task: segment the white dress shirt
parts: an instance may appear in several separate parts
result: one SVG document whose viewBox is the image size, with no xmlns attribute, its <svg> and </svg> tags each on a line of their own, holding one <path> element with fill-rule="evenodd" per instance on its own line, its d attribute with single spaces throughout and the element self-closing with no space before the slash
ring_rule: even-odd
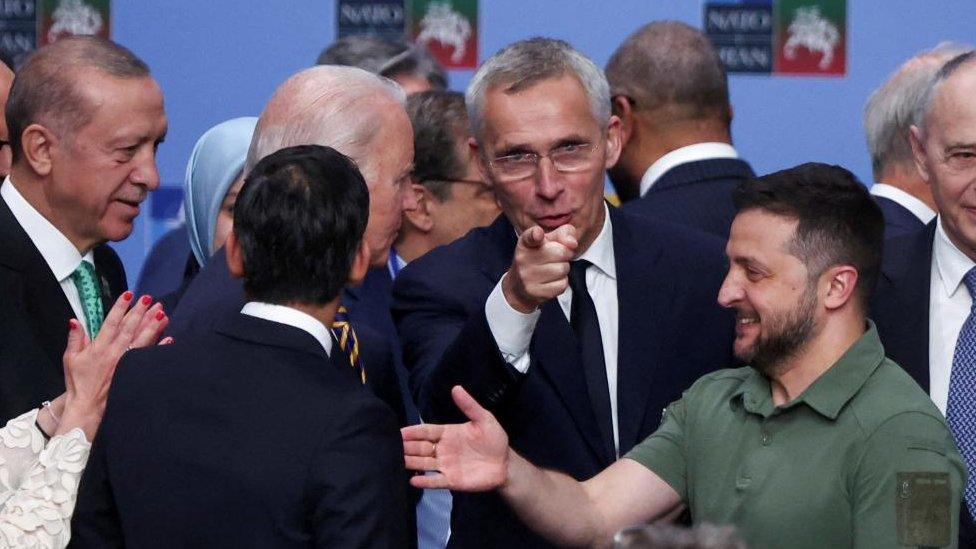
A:
<svg viewBox="0 0 976 549">
<path fill-rule="evenodd" d="M 287 306 L 262 302 L 252 301 L 245 304 L 241 310 L 242 314 L 295 327 L 308 333 L 320 343 L 327 355 L 331 356 L 332 346 L 332 335 L 330 330 L 318 320 L 304 312 Z"/>
<path fill-rule="evenodd" d="M 940 218 L 935 234 L 931 270 L 929 316 L 929 360 L 930 396 L 938 408 L 945 414 L 947 406 L 950 379 L 953 357 L 960 331 L 969 314 L 972 303 L 972 299 L 962 279 L 976 264 L 953 244 L 944 231 Z"/>
<path fill-rule="evenodd" d="M 75 315 L 84 330 L 88 333 L 88 327 L 82 303 L 76 286 L 71 276 L 84 259 L 94 266 L 93 252 L 89 249 L 83 256 L 79 251 L 57 228 L 34 208 L 18 191 L 7 176 L 0 188 L 0 195 L 10 209 L 17 222 L 25 231 L 49 267 L 55 278 L 59 283 Z"/>
<path fill-rule="evenodd" d="M 697 161 L 712 159 L 735 159 L 739 157 L 738 153 L 730 144 L 718 142 L 706 142 L 681 147 L 662 156 L 650 166 L 643 176 L 640 183 L 640 196 L 644 196 L 658 180 L 669 170 L 681 164 Z"/>
<path fill-rule="evenodd" d="M 890 199 L 908 210 L 924 224 L 928 224 L 936 216 L 936 212 L 918 198 L 894 186 L 883 183 L 875 183 L 869 190 L 871 195 Z"/>
<path fill-rule="evenodd" d="M 605 220 L 601 231 L 587 250 L 578 259 L 588 260 L 594 266 L 586 270 L 586 284 L 594 303 L 600 328 L 608 383 L 615 448 L 619 448 L 617 409 L 617 367 L 619 310 L 612 230 L 609 212 L 605 205 Z M 511 307 L 504 297 L 501 279 L 486 301 L 485 311 L 488 324 L 504 360 L 524 374 L 530 368 L 529 344 L 541 311 L 524 314 Z M 568 321 L 570 317 L 572 298 L 572 289 L 568 288 L 556 299 Z"/>
</svg>

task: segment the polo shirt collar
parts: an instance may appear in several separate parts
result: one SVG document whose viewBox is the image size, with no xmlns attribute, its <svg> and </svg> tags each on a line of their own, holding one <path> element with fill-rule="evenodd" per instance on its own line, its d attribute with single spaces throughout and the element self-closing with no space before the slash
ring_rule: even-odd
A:
<svg viewBox="0 0 976 549">
<path fill-rule="evenodd" d="M 789 409 L 803 403 L 830 420 L 835 420 L 844 406 L 856 395 L 867 380 L 884 361 L 884 350 L 873 321 L 867 320 L 868 327 L 865 333 L 823 374 L 815 381 L 795 400 L 782 407 L 782 409 Z M 731 398 L 741 397 L 745 410 L 768 417 L 775 411 L 768 379 L 756 370 L 752 370 L 750 375 L 746 378 Z"/>
<path fill-rule="evenodd" d="M 49 267 L 56 279 L 61 282 L 71 276 L 79 266 L 83 259 L 94 265 L 93 251 L 89 250 L 83 256 L 79 251 L 61 232 L 26 200 L 7 176 L 0 188 L 0 195 L 7 204 L 19 225 L 23 228 Z"/>
</svg>

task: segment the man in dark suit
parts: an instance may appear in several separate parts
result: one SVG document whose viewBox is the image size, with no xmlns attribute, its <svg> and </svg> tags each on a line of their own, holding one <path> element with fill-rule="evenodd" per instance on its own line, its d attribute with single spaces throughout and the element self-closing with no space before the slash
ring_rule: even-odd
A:
<svg viewBox="0 0 976 549">
<path fill-rule="evenodd" d="M 127 287 L 122 264 L 105 242 L 127 238 L 142 201 L 160 184 L 154 154 L 167 129 L 162 93 L 143 62 L 126 49 L 108 41 L 91 37 L 69 38 L 36 51 L 22 68 L 11 89 L 6 110 L 13 164 L 10 175 L 0 185 L 0 292 L 0 417 L 11 418 L 65 391 L 61 358 L 66 345 L 68 319 L 77 318 L 90 337 L 96 335 L 106 310 Z"/>
<path fill-rule="evenodd" d="M 976 193 L 976 108 L 970 99 L 976 91 L 976 54 L 970 52 L 952 59 L 939 69 L 922 94 L 920 120 L 911 127 L 910 142 L 921 179 L 929 186 L 939 215 L 922 230 L 890 239 L 886 243 L 881 277 L 871 305 L 871 314 L 889 356 L 908 371 L 944 414 L 969 471 L 960 526 L 960 547 L 976 547 L 976 530 L 972 514 L 976 507 L 976 434 L 972 429 L 976 416 L 976 362 L 973 358 L 976 347 L 976 318 L 971 313 L 976 287 L 976 219 L 972 214 Z"/>
<path fill-rule="evenodd" d="M 610 85 L 613 113 L 621 119 L 622 148 L 619 161 L 607 171 L 627 211 L 650 218 L 689 226 L 727 239 L 735 212 L 731 197 L 733 188 L 755 175 L 749 164 L 742 160 L 731 143 L 732 109 L 730 105 L 726 73 L 710 41 L 698 30 L 676 20 L 651 23 L 637 30 L 616 50 L 605 68 Z"/>
<path fill-rule="evenodd" d="M 871 94 L 864 108 L 863 120 L 875 183 L 870 190 L 885 216 L 885 238 L 890 238 L 920 230 L 937 216 L 931 190 L 916 169 L 909 140 L 910 127 L 920 115 L 925 92 L 932 78 L 946 61 L 972 48 L 949 44 L 943 44 L 933 49 L 922 52 L 907 61 L 880 87 Z"/>
<path fill-rule="evenodd" d="M 603 171 L 615 161 L 620 149 L 620 121 L 609 113 L 608 87 L 600 69 L 564 42 L 539 38 L 511 44 L 482 65 L 467 91 L 467 103 L 482 173 L 493 186 L 504 213 L 495 223 L 409 263 L 394 283 L 394 313 L 420 414 L 426 422 L 451 422 L 462 417 L 450 398 L 451 387 L 458 383 L 500 418 L 518 452 L 581 480 L 597 473 L 653 430 L 661 422 L 661 410 L 703 373 L 730 364 L 733 319 L 714 302 L 725 270 L 720 239 L 682 228 L 639 218 L 608 208 L 603 199 Z M 460 547 L 533 547 L 547 544 L 528 530 L 495 494 L 455 494 L 450 545 Z"/>
<path fill-rule="evenodd" d="M 371 253 L 362 239 L 369 211 L 366 185 L 354 162 L 333 150 L 316 144 L 281 149 L 258 163 L 248 176 L 237 201 L 234 227 L 226 246 L 229 269 L 243 279 L 249 302 L 239 311 L 217 321 L 211 330 L 186 336 L 174 344 L 128 355 L 119 368 L 108 406 L 79 495 L 71 533 L 75 547 L 137 546 L 280 547 L 401 547 L 408 544 L 405 485 L 397 480 L 403 475 L 402 448 L 393 414 L 362 386 L 349 354 L 356 351 L 331 336 L 342 287 L 364 277 Z"/>
</svg>

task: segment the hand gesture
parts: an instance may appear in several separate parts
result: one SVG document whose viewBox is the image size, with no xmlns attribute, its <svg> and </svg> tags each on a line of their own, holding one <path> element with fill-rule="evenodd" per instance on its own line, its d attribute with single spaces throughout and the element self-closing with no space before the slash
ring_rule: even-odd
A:
<svg viewBox="0 0 976 549">
<path fill-rule="evenodd" d="M 103 414 L 109 388 L 119 359 L 129 349 L 155 344 L 169 322 L 160 304 L 151 305 L 151 296 L 143 296 L 126 312 L 133 297 L 132 292 L 125 292 L 115 303 L 104 320 L 100 330 L 94 341 L 90 341 L 77 320 L 73 319 L 69 322 L 69 332 L 67 346 L 63 357 L 66 389 L 63 415 L 58 425 L 57 434 L 63 433 L 80 426 L 91 441 Z"/>
<path fill-rule="evenodd" d="M 445 425 L 423 424 L 401 428 L 407 470 L 435 471 L 439 474 L 412 477 L 411 484 L 418 488 L 446 488 L 458 491 L 485 491 L 499 488 L 506 482 L 509 454 L 507 435 L 492 414 L 483 408 L 460 385 L 451 389 L 454 402 L 470 421 L 463 424 Z"/>
<path fill-rule="evenodd" d="M 568 276 L 570 269 L 570 262 L 574 257 L 578 244 L 575 227 L 566 223 L 547 234 L 540 226 L 533 226 L 524 231 L 519 237 L 512 264 L 503 280 L 502 289 L 507 302 L 515 309 L 524 313 L 532 312 L 549 300 L 563 293 L 568 286 Z"/>
</svg>

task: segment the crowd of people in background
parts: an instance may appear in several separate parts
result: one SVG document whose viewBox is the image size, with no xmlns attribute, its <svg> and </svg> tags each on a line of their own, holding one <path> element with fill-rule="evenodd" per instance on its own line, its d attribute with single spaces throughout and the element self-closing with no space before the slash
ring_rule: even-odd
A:
<svg viewBox="0 0 976 549">
<path fill-rule="evenodd" d="M 14 71 L 0 63 L 0 239 L 0 478 L 0 547 L 549 547 L 554 545 L 642 547 L 976 547 L 976 104 L 976 50 L 944 43 L 909 60 L 866 100 L 863 123 L 875 179 L 869 188 L 843 167 L 812 162 L 758 176 L 733 145 L 727 75 L 708 38 L 683 22 L 649 22 L 625 39 L 603 69 L 566 41 L 535 37 L 510 44 L 481 64 L 464 94 L 448 90 L 447 74 L 423 48 L 369 36 L 343 37 L 278 87 L 260 114 L 220 121 L 200 136 L 186 164 L 183 225 L 155 245 L 132 293 L 111 242 L 127 238 L 145 200 L 160 184 L 155 155 L 168 130 L 162 91 L 147 65 L 124 46 L 96 37 L 69 37 L 39 49 Z M 611 205 L 603 193 L 608 176 L 622 205 Z"/>
</svg>

